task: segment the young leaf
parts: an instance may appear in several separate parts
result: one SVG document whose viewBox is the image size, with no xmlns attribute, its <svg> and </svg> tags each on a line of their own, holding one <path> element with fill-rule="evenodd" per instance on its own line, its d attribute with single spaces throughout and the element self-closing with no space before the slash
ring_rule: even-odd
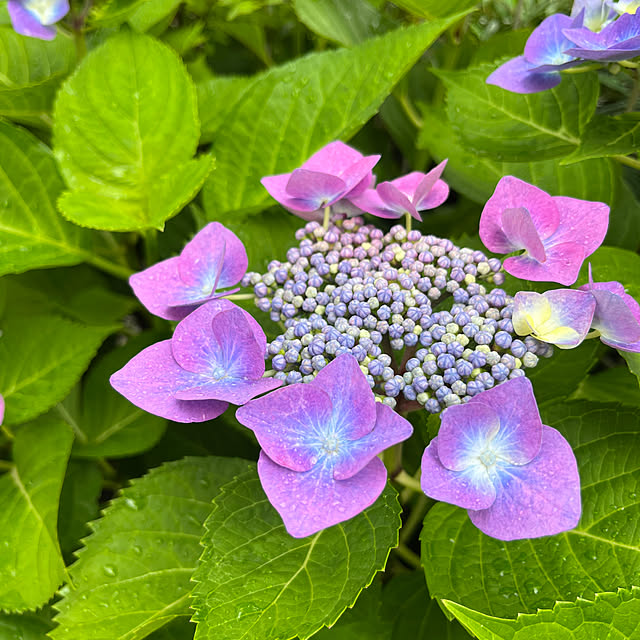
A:
<svg viewBox="0 0 640 640">
<path fill-rule="evenodd" d="M 335 139 L 347 140 L 375 113 L 392 88 L 441 33 L 464 14 L 391 32 L 383 36 L 369 40 L 354 48 L 312 54 L 256 76 L 218 127 L 213 149 L 216 160 L 216 170 L 207 181 L 203 194 L 206 213 L 214 219 L 231 212 L 256 211 L 264 208 L 270 197 L 260 183 L 261 177 L 293 170 L 322 146 Z"/>
<path fill-rule="evenodd" d="M 63 77 L 71 70 L 75 62 L 75 48 L 73 40 L 70 36 L 60 33 L 52 42 L 18 35 L 11 26 L 0 26 L 0 116 L 10 119 L 41 127 L 50 125 L 50 115 L 56 90 Z"/>
<path fill-rule="evenodd" d="M 3 333 L 0 339 L 0 361 L 3 365 L 0 369 L 0 392 L 6 401 L 5 424 L 15 424 L 27 421 L 46 411 L 64 398 L 85 371 L 103 340 L 114 330 L 113 326 L 88 327 L 51 314 L 33 315 L 10 313 L 0 320 L 0 327 Z"/>
<path fill-rule="evenodd" d="M 203 531 L 202 524 L 211 510 L 211 500 L 223 485 L 245 470 L 248 462 L 241 459 L 209 457 L 205 458 L 188 458 L 154 469 L 146 476 L 133 482 L 105 511 L 103 517 L 90 525 L 93 529 L 70 572 L 75 588 L 66 587 L 62 590 L 63 598 L 55 607 L 60 611 L 55 620 L 60 625 L 49 634 L 55 640 L 139 640 L 178 617 L 189 614 L 190 579 L 201 551 L 199 541 Z"/>
<path fill-rule="evenodd" d="M 66 218 L 83 226 L 121 231 L 154 228 L 163 229 L 165 221 L 179 211 L 197 192 L 211 168 L 212 160 L 208 156 L 192 159 L 199 137 L 195 88 L 180 59 L 171 49 L 149 36 L 123 31 L 90 53 L 63 86 L 56 101 L 54 130 L 55 154 L 69 190 L 62 195 L 58 203 Z"/>
<path fill-rule="evenodd" d="M 444 601 L 444 606 L 480 640 L 593 640 L 597 638 L 608 638 L 620 640 L 630 640 L 636 637 L 640 629 L 640 588 L 635 587 L 630 590 L 620 589 L 615 592 L 598 593 L 593 600 L 578 599 L 574 602 L 557 602 L 551 610 L 541 610 L 534 614 L 520 616 L 515 620 L 492 617 L 473 610 L 454 602 Z"/>
<path fill-rule="evenodd" d="M 574 450 L 578 463 L 582 487 L 583 515 L 576 529 L 557 535 L 529 540 L 505 542 L 486 536 L 472 525 L 465 510 L 443 503 L 437 504 L 426 516 L 422 533 L 422 557 L 430 593 L 436 597 L 455 601 L 466 607 L 495 616 L 513 617 L 522 612 L 533 613 L 538 608 L 549 608 L 558 600 L 574 600 L 578 597 L 592 598 L 598 592 L 637 585 L 640 579 L 640 536 L 637 525 L 640 489 L 640 410 L 614 405 L 571 402 L 548 404 L 541 408 L 543 422 L 559 430 L 567 439 Z"/>
<path fill-rule="evenodd" d="M 0 610 L 17 611 L 39 608 L 51 597 L 62 582 L 65 572 L 56 530 L 59 498 L 73 437 L 71 430 L 62 422 L 47 417 L 18 429 L 13 446 L 13 458 L 15 466 L 0 478 L 0 504 L 4 505 L 0 513 Z"/>
<path fill-rule="evenodd" d="M 196 572 L 193 606 L 196 612 L 193 618 L 198 624 L 195 640 L 214 640 L 224 635 L 225 640 L 285 640 L 298 636 L 304 640 L 326 625 L 333 625 L 346 607 L 353 604 L 361 591 L 371 582 L 376 572 L 384 568 L 390 549 L 396 545 L 400 511 L 395 490 L 388 486 L 376 503 L 354 518 L 302 539 L 293 538 L 286 531 L 279 515 L 267 500 L 254 469 L 228 484 L 214 501 L 215 508 L 205 524 L 206 531 L 202 541 L 205 548 Z"/>
</svg>

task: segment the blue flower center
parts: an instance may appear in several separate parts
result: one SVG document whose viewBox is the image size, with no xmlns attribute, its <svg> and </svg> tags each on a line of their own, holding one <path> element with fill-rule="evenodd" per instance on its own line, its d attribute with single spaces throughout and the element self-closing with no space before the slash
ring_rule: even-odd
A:
<svg viewBox="0 0 640 640">
<path fill-rule="evenodd" d="M 496 464 L 496 456 L 494 452 L 490 450 L 485 450 L 479 457 L 480 460 L 486 467 L 490 467 Z"/>
<path fill-rule="evenodd" d="M 340 438 L 339 438 L 334 434 L 324 438 L 321 444 L 321 448 L 323 453 L 327 456 L 336 456 L 340 451 L 342 442 Z"/>
</svg>

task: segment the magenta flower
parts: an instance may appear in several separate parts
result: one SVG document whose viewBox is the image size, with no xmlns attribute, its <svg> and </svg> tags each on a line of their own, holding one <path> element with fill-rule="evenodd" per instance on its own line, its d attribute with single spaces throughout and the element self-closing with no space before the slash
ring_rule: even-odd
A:
<svg viewBox="0 0 640 640">
<path fill-rule="evenodd" d="M 218 222 L 209 224 L 199 231 L 185 247 L 179 256 L 167 259 L 131 276 L 129 282 L 139 300 L 153 314 L 169 320 L 181 320 L 204 302 L 230 294 L 238 289 L 219 293 L 218 289 L 231 286 L 239 282 L 247 270 L 248 260 L 244 246 L 237 236 Z"/>
<path fill-rule="evenodd" d="M 557 282 L 568 286 L 575 282 L 584 259 L 595 251 L 603 241 L 608 227 L 609 208 L 606 204 L 559 196 L 552 197 L 540 189 L 512 176 L 507 176 L 500 180 L 493 194 L 484 207 L 481 217 L 479 231 L 481 240 L 489 250 L 498 253 L 507 253 L 524 249 L 524 254 L 506 259 L 503 264 L 505 270 L 512 275 L 522 279 Z"/>
<path fill-rule="evenodd" d="M 364 156 L 354 149 L 338 140 L 327 145 L 314 154 L 299 168 L 290 173 L 264 177 L 261 182 L 273 198 L 292 212 L 307 220 L 321 220 L 324 208 L 335 204 L 342 205 L 341 200 L 350 200 L 362 194 L 374 181 L 372 170 L 380 158 L 380 155 Z"/>
<path fill-rule="evenodd" d="M 586 292 L 570 289 L 550 290 L 542 294 L 534 292 L 517 292 L 514 301 L 512 320 L 514 331 L 521 336 L 532 335 L 539 340 L 553 344 L 563 349 L 569 349 L 578 346 L 585 338 L 591 326 L 596 306 L 593 296 Z"/>
<path fill-rule="evenodd" d="M 575 457 L 569 444 L 557 430 L 542 424 L 530 381 L 524 377 L 519 377 L 482 392 L 465 404 L 449 407 L 443 412 L 440 431 L 425 450 L 422 460 L 422 487 L 427 496 L 466 508 L 473 524 L 487 535 L 503 540 L 510 540 L 551 535 L 572 529 L 578 524 L 581 511 L 580 482 Z"/>
<path fill-rule="evenodd" d="M 344 353 L 322 369 L 312 382 L 291 385 L 249 403 L 235 412 L 238 421 L 253 430 L 262 448 L 258 464 L 258 472 L 267 497 L 281 516 L 288 532 L 295 537 L 305 537 L 356 515 L 372 504 L 384 489 L 387 477 L 385 466 L 376 455 L 385 449 L 410 437 L 412 430 L 410 423 L 384 404 L 375 402 L 374 395 L 354 356 Z"/>
<path fill-rule="evenodd" d="M 368 189 L 361 195 L 352 199 L 353 204 L 364 211 L 376 216 L 384 218 L 398 218 L 408 214 L 417 220 L 422 221 L 419 212 L 437 207 L 447 199 L 449 192 L 449 187 L 440 177 L 447 163 L 446 159 L 428 173 L 414 172 L 392 181 L 379 184 L 375 189 Z"/>
<path fill-rule="evenodd" d="M 563 29 L 564 36 L 571 41 L 571 47 L 567 49 L 567 54 L 585 59 L 606 62 L 611 62 L 629 59 L 640 55 L 640 13 L 624 13 L 618 19 L 604 27 L 600 32 L 596 33 L 584 28 L 573 28 Z"/>
<path fill-rule="evenodd" d="M 110 378 L 111 385 L 135 405 L 151 413 L 178 422 L 197 422 L 215 418 L 225 411 L 229 402 L 240 405 L 254 397 L 280 386 L 282 382 L 273 378 L 264 378 L 266 342 L 265 334 L 252 316 L 227 300 L 214 300 L 200 307 L 178 324 L 172 338 L 155 344 L 143 350 Z"/>
<path fill-rule="evenodd" d="M 3 396 L 0 393 L 0 426 L 3 422 L 5 409 L 5 404 Z"/>
<path fill-rule="evenodd" d="M 562 14 L 555 14 L 546 18 L 532 33 L 525 46 L 524 55 L 512 59 L 499 67 L 487 78 L 486 82 L 500 87 L 512 92 L 524 94 L 533 93 L 553 88 L 561 82 L 560 70 L 579 64 L 575 56 L 567 54 L 566 50 L 572 47 L 573 43 L 565 37 L 562 30 L 582 26 L 582 14 L 574 19 Z"/>
<path fill-rule="evenodd" d="M 595 301 L 595 311 L 591 328 L 597 332 L 593 337 L 599 334 L 602 342 L 617 349 L 633 352 L 640 352 L 640 306 L 636 300 L 625 292 L 624 287 L 621 283 L 615 281 L 594 283 L 592 278 L 591 265 L 589 265 L 589 283 L 580 287 L 580 290 L 587 292 L 592 295 Z"/>
<path fill-rule="evenodd" d="M 45 40 L 55 39 L 56 29 L 50 26 L 62 19 L 69 12 L 69 5 L 68 0 L 8 0 L 7 7 L 13 28 L 18 34 Z"/>
</svg>

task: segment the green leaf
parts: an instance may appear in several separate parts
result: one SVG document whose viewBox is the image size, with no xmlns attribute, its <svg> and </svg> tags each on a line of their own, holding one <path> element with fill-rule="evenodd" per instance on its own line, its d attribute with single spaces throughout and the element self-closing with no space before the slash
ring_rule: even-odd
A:
<svg viewBox="0 0 640 640">
<path fill-rule="evenodd" d="M 218 128 L 212 151 L 216 158 L 216 170 L 207 181 L 203 194 L 206 214 L 215 220 L 228 213 L 256 211 L 264 208 L 270 197 L 259 181 L 264 176 L 291 171 L 321 147 L 336 139 L 348 139 L 374 114 L 396 83 L 445 29 L 456 21 L 457 17 L 397 30 L 353 48 L 312 54 L 256 76 Z"/>
<path fill-rule="evenodd" d="M 534 94 L 516 94 L 486 83 L 486 78 L 494 69 L 494 65 L 482 65 L 460 71 L 432 70 L 446 85 L 448 114 L 454 130 L 475 153 L 492 157 L 498 160 L 529 162 L 532 158 L 543 160 L 564 155 L 574 150 L 579 144 L 581 131 L 594 113 L 599 93 L 598 77 L 595 73 L 574 74 L 563 78 L 563 82 L 554 89 Z"/>
<path fill-rule="evenodd" d="M 0 116 L 41 127 L 51 125 L 50 114 L 56 90 L 62 79 L 72 68 L 75 63 L 75 47 L 72 37 L 59 33 L 52 42 L 18 35 L 11 26 L 1 26 L 0 31 Z"/>
<path fill-rule="evenodd" d="M 65 574 L 64 564 L 60 551 L 56 528 L 59 498 L 73 437 L 71 430 L 61 421 L 42 419 L 20 429 L 16 435 L 13 447 L 14 467 L 0 478 L 0 504 L 4 505 L 0 513 L 0 609 L 15 611 L 38 608 L 50 598 L 61 583 Z"/>
<path fill-rule="evenodd" d="M 619 351 L 619 353 L 625 360 L 629 369 L 638 379 L 640 385 L 640 354 L 636 353 L 629 352 L 623 351 Z"/>
<path fill-rule="evenodd" d="M 80 457 L 121 457 L 136 454 L 151 448 L 162 436 L 167 426 L 166 419 L 150 414 L 134 405 L 111 387 L 109 379 L 114 372 L 120 369 L 134 356 L 155 341 L 158 336 L 145 334 L 131 340 L 124 346 L 110 352 L 91 368 L 82 385 L 82 395 L 69 398 L 55 409 L 73 428 L 76 434 L 76 440 L 72 455 Z"/>
<path fill-rule="evenodd" d="M 27 421 L 46 411 L 65 397 L 84 372 L 104 339 L 115 327 L 88 327 L 54 315 L 30 315 L 9 314 L 0 321 L 1 336 L 0 345 L 0 391 L 6 402 L 5 424 L 14 424 Z"/>
<path fill-rule="evenodd" d="M 54 132 L 55 154 L 69 190 L 57 202 L 65 216 L 80 225 L 120 231 L 153 228 L 163 229 L 166 220 L 177 213 L 198 191 L 212 166 L 212 159 L 208 155 L 192 160 L 199 138 L 195 88 L 180 59 L 169 47 L 147 36 L 124 31 L 111 38 L 87 56 L 61 88 L 56 102 Z"/>
<path fill-rule="evenodd" d="M 29 133 L 6 122 L 0 121 L 0 207 L 2 211 L 0 222 L 0 274 L 17 273 L 36 268 L 75 264 L 87 259 L 90 255 L 91 238 L 89 233 L 63 220 L 56 210 L 55 201 L 62 188 L 62 182 L 58 174 L 53 156 L 48 148 Z"/>
<path fill-rule="evenodd" d="M 625 405 L 640 406 L 640 390 L 637 378 L 625 367 L 614 367 L 586 377 L 571 398 L 578 399 L 610 403 L 618 402 Z"/>
<path fill-rule="evenodd" d="M 93 6 L 88 20 L 90 28 L 109 27 L 116 27 L 124 22 L 142 6 L 150 0 L 107 0 L 107 1 Z"/>
<path fill-rule="evenodd" d="M 246 469 L 248 462 L 238 459 L 210 457 L 206 458 L 190 458 L 167 464 L 134 481 L 105 511 L 103 517 L 89 526 L 93 529 L 70 572 L 76 589 L 62 589 L 63 599 L 55 605 L 59 612 L 55 620 L 60 625 L 49 634 L 55 640 L 140 640 L 177 617 L 189 615 L 190 579 L 201 551 L 199 541 L 203 531 L 202 523 L 211 511 L 211 500 L 218 492 L 221 486 Z"/>
<path fill-rule="evenodd" d="M 361 591 L 385 565 L 390 549 L 397 544 L 400 511 L 395 490 L 388 486 L 376 503 L 356 517 L 303 539 L 292 538 L 286 531 L 279 515 L 266 499 L 255 470 L 250 470 L 225 487 L 214 501 L 215 508 L 205 524 L 206 532 L 202 542 L 205 548 L 196 572 L 193 606 L 196 612 L 193 618 L 197 623 L 196 640 L 220 638 L 223 633 L 226 640 L 250 640 L 289 639 L 298 636 L 304 640 L 326 625 L 333 625 L 346 607 L 353 604 Z"/>
<path fill-rule="evenodd" d="M 159 23 L 165 24 L 171 21 L 177 11 L 182 0 L 149 0 L 139 6 L 128 19 L 128 23 L 137 31 L 144 32 L 158 26 Z"/>
<path fill-rule="evenodd" d="M 456 622 L 447 620 L 436 600 L 431 599 L 427 590 L 424 575 L 420 572 L 414 572 L 407 574 L 400 574 L 392 578 L 383 591 L 383 616 L 394 624 L 390 640 L 468 640 L 469 636 L 463 628 Z"/>
<path fill-rule="evenodd" d="M 577 458 L 582 488 L 583 513 L 578 528 L 558 535 L 529 540 L 505 542 L 488 537 L 473 526 L 465 510 L 443 503 L 436 504 L 426 516 L 421 536 L 423 563 L 430 593 L 435 597 L 454 601 L 481 612 L 500 617 L 514 617 L 519 613 L 534 613 L 537 608 L 551 608 L 557 600 L 574 600 L 578 597 L 593 598 L 595 593 L 638 584 L 640 580 L 640 531 L 636 525 L 640 516 L 640 410 L 616 405 L 591 404 L 584 402 L 551 403 L 540 408 L 543 422 L 559 430 L 571 444 Z"/>
<path fill-rule="evenodd" d="M 322 37 L 347 47 L 353 46 L 380 32 L 381 14 L 366 0 L 350 0 L 349 4 L 337 0 L 293 0 L 293 7 L 300 21 L 312 31 Z M 456 12 L 461 11 L 456 6 Z"/>
<path fill-rule="evenodd" d="M 13 639 L 20 640 L 46 640 L 46 634 L 52 628 L 52 624 L 43 616 L 34 613 L 28 612 L 21 614 L 6 614 L 0 612 L 0 637 L 9 640 Z"/>
<path fill-rule="evenodd" d="M 557 602 L 552 610 L 542 610 L 532 615 L 521 615 L 515 620 L 496 618 L 474 611 L 454 602 L 444 601 L 444 606 L 480 640 L 595 640 L 599 638 L 614 640 L 631 640 L 638 637 L 640 629 L 640 591 L 637 587 L 630 590 L 620 589 L 616 592 L 598 593 L 593 600 L 579 599 L 575 602 Z"/>
<path fill-rule="evenodd" d="M 394 4 L 408 12 L 416 16 L 431 19 L 447 17 L 455 12 L 464 11 L 474 7 L 480 3 L 479 0 L 459 0 L 455 3 L 443 2 L 440 0 L 395 0 Z"/>
<path fill-rule="evenodd" d="M 583 284 L 588 282 L 588 265 L 591 264 L 594 282 L 617 281 L 624 285 L 626 292 L 637 300 L 640 300 L 640 256 L 634 252 L 615 247 L 602 246 L 585 260 L 577 283 Z"/>
<path fill-rule="evenodd" d="M 146 636 L 147 640 L 192 640 L 197 626 L 189 620 L 187 615 L 176 619 L 162 628 L 158 629 L 148 636 Z"/>
<path fill-rule="evenodd" d="M 603 115 L 597 115 L 588 123 L 584 130 L 579 148 L 566 158 L 561 161 L 562 164 L 569 164 L 591 158 L 610 157 L 618 155 L 626 155 L 636 152 L 640 147 L 640 113 L 626 113 L 614 117 Z"/>
</svg>

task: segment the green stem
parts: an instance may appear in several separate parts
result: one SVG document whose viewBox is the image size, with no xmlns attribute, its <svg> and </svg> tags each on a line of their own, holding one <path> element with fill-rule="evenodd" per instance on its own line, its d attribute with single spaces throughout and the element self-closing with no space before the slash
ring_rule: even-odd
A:
<svg viewBox="0 0 640 640">
<path fill-rule="evenodd" d="M 414 491 L 422 493 L 421 483 L 415 478 L 409 475 L 406 471 L 403 470 L 393 477 L 393 480 L 397 483 Z"/>
<path fill-rule="evenodd" d="M 577 74 L 584 73 L 602 68 L 602 64 L 588 64 L 582 66 L 569 68 L 562 71 L 562 73 L 567 74 Z"/>
<path fill-rule="evenodd" d="M 144 235 L 145 251 L 145 259 L 147 267 L 155 264 L 158 260 L 158 244 L 157 229 L 148 229 Z"/>
<path fill-rule="evenodd" d="M 0 429 L 5 435 L 9 440 L 13 440 L 15 436 L 7 426 L 3 424 L 3 425 L 0 426 Z"/>
<path fill-rule="evenodd" d="M 422 568 L 420 557 L 414 552 L 403 544 L 398 545 L 394 550 L 407 565 L 413 568 L 418 569 Z"/>
<path fill-rule="evenodd" d="M 633 78 L 633 82 L 632 89 L 630 94 L 626 105 L 625 112 L 630 112 L 634 111 L 637 102 L 640 95 L 640 74 L 637 68 L 632 72 Z"/>
<path fill-rule="evenodd" d="M 411 510 L 410 514 L 403 526 L 400 532 L 400 543 L 402 544 L 411 538 L 416 529 L 422 522 L 426 513 L 433 502 L 432 500 L 422 493 L 417 498 Z"/>
<path fill-rule="evenodd" d="M 323 227 L 326 231 L 329 227 L 330 221 L 330 213 L 331 207 L 327 205 L 324 209 L 323 223 Z"/>
<path fill-rule="evenodd" d="M 412 217 L 410 213 L 409 212 L 405 212 L 405 223 L 407 235 L 411 232 L 412 224 Z"/>
<path fill-rule="evenodd" d="M 6 460 L 0 460 L 0 471 L 8 471 L 12 469 L 15 465 L 11 462 Z"/>
<path fill-rule="evenodd" d="M 616 62 L 620 66 L 631 69 L 637 69 L 640 67 L 640 63 L 636 63 L 629 61 L 624 60 Z"/>
<path fill-rule="evenodd" d="M 109 274 L 124 280 L 128 280 L 130 276 L 134 273 L 130 268 L 116 264 L 106 259 L 87 253 L 84 257 L 86 262 Z"/>
<path fill-rule="evenodd" d="M 229 300 L 248 300 L 255 299 L 256 296 L 254 294 L 244 293 L 240 293 L 236 294 L 232 294 L 225 296 L 224 297 Z"/>
<path fill-rule="evenodd" d="M 86 42 L 85 37 L 84 29 L 81 27 L 74 31 L 74 38 L 76 50 L 76 54 L 77 62 L 79 62 L 83 59 L 87 52 Z"/>
<path fill-rule="evenodd" d="M 417 129 L 421 130 L 423 126 L 423 120 L 418 113 L 409 99 L 407 91 L 402 91 L 396 96 L 403 110 L 408 118 Z"/>
<path fill-rule="evenodd" d="M 98 464 L 101 468 L 106 478 L 111 479 L 115 478 L 117 476 L 117 472 L 115 468 L 104 458 L 97 458 L 96 460 Z"/>
<path fill-rule="evenodd" d="M 640 170 L 640 160 L 627 156 L 621 155 L 613 156 L 615 160 L 624 165 Z"/>
</svg>

